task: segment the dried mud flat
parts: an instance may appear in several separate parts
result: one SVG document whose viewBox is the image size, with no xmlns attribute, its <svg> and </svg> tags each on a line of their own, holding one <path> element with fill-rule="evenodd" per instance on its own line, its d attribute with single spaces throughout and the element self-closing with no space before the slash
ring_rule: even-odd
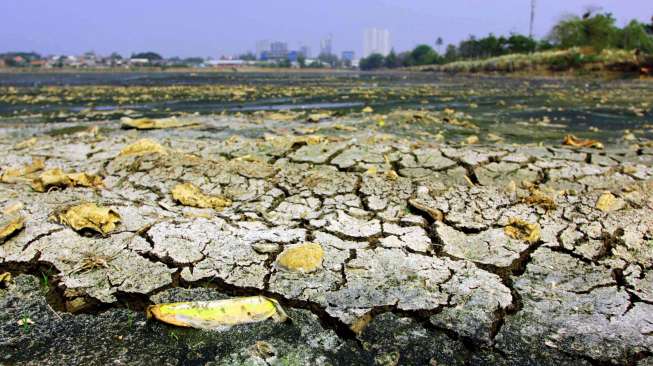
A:
<svg viewBox="0 0 653 366">
<path fill-rule="evenodd" d="M 5 128 L 0 139 L 0 203 L 7 232 L 0 245 L 0 272 L 11 272 L 13 279 L 0 286 L 0 364 L 381 364 L 455 364 L 646 365 L 652 363 L 653 336 L 653 148 L 633 142 L 600 150 L 528 145 L 457 145 L 374 135 L 356 130 L 329 137 L 288 133 L 231 117 L 203 118 L 200 128 L 157 131 L 122 131 L 109 121 L 101 129 L 53 136 L 46 133 L 55 125 L 42 125 L 34 141 L 18 142 L 10 128 Z M 244 295 L 263 295 L 278 300 L 292 320 L 285 323 L 266 322 L 237 326 L 219 332 L 177 328 L 146 319 L 143 310 L 147 304 L 175 301 L 215 299 Z M 70 215 L 71 209 L 89 202 L 103 209 L 86 222 Z M 43 174 L 59 167 L 63 174 L 88 173 L 87 180 L 67 175 L 49 186 Z M 286 257 L 321 248 L 320 253 L 295 266 Z"/>
</svg>

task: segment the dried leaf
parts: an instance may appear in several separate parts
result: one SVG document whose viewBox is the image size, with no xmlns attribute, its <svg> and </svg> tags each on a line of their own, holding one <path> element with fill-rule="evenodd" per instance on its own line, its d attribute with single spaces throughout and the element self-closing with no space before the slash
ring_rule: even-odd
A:
<svg viewBox="0 0 653 366">
<path fill-rule="evenodd" d="M 24 218 L 20 216 L 7 216 L 0 218 L 0 243 L 2 243 L 10 236 L 24 228 Z"/>
<path fill-rule="evenodd" d="M 21 168 L 10 168 L 3 171 L 2 175 L 0 175 L 0 182 L 7 183 L 15 183 L 30 180 L 30 176 L 34 173 L 41 170 L 45 167 L 44 160 L 39 158 L 33 158 L 32 163 Z"/>
<path fill-rule="evenodd" d="M 537 205 L 547 210 L 552 210 L 556 208 L 555 200 L 542 192 L 536 189 L 531 191 L 531 195 L 527 197 L 523 200 L 525 204 L 526 203 L 530 205 Z"/>
<path fill-rule="evenodd" d="M 19 201 L 15 201 L 15 202 L 9 204 L 4 208 L 3 213 L 5 215 L 10 215 L 15 213 L 19 211 L 24 207 L 23 203 Z"/>
<path fill-rule="evenodd" d="M 172 190 L 173 199 L 186 206 L 201 208 L 212 208 L 216 210 L 221 210 L 226 207 L 231 206 L 232 202 L 227 198 L 220 196 L 210 196 L 205 194 L 196 186 L 190 183 L 177 184 Z"/>
<path fill-rule="evenodd" d="M 205 329 L 219 329 L 235 325 L 260 322 L 270 318 L 276 321 L 282 322 L 288 319 L 287 315 L 277 301 L 263 296 L 255 296 L 213 301 L 186 302 L 152 305 L 145 310 L 148 318 L 155 318 L 166 323 L 178 326 Z"/>
<path fill-rule="evenodd" d="M 132 155 L 136 156 L 150 154 L 155 153 L 164 155 L 168 153 L 167 152 L 164 147 L 163 147 L 155 141 L 150 139 L 141 139 L 130 145 L 122 149 L 118 156 L 128 156 Z"/>
<path fill-rule="evenodd" d="M 322 113 L 317 113 L 309 114 L 307 117 L 306 121 L 309 122 L 319 122 L 322 120 L 330 118 L 333 114 L 329 112 L 324 112 Z"/>
<path fill-rule="evenodd" d="M 19 150 L 22 149 L 28 148 L 33 146 L 37 143 L 37 139 L 36 137 L 32 137 L 32 138 L 25 140 L 15 145 L 15 149 Z"/>
<path fill-rule="evenodd" d="M 604 145 L 600 142 L 596 140 L 592 140 L 588 139 L 586 140 L 578 138 L 572 135 L 566 135 L 563 141 L 563 145 L 575 147 L 583 147 L 590 148 L 603 149 Z"/>
<path fill-rule="evenodd" d="M 598 199 L 596 203 L 596 208 L 603 212 L 609 212 L 621 209 L 625 205 L 624 201 L 615 197 L 612 193 L 608 192 L 604 192 Z"/>
<path fill-rule="evenodd" d="M 164 119 L 132 119 L 127 117 L 121 118 L 121 123 L 123 128 L 132 128 L 141 130 L 158 129 L 176 128 L 183 127 L 196 126 L 200 124 L 196 121 L 188 120 L 180 120 L 175 117 L 168 118 Z"/>
<path fill-rule="evenodd" d="M 309 273 L 315 271 L 321 267 L 324 255 L 324 251 L 320 245 L 315 243 L 305 243 L 284 250 L 278 257 L 277 260 L 278 265 L 287 270 L 296 272 Z"/>
<path fill-rule="evenodd" d="M 77 231 L 85 229 L 92 230 L 105 235 L 112 231 L 116 228 L 116 224 L 120 222 L 120 217 L 118 213 L 111 208 L 99 206 L 93 203 L 85 203 L 68 208 L 56 216 L 59 223 L 67 225 Z"/>
<path fill-rule="evenodd" d="M 4 273 L 0 273 L 0 284 L 7 284 L 12 281 L 12 276 L 10 272 L 2 272 Z"/>
<path fill-rule="evenodd" d="M 478 137 L 479 136 L 473 135 L 469 136 L 465 139 L 466 144 L 470 145 L 474 144 L 478 144 L 480 141 Z"/>
<path fill-rule="evenodd" d="M 409 199 L 409 204 L 416 209 L 422 212 L 424 212 L 428 214 L 433 220 L 438 221 L 442 221 L 444 217 L 443 213 L 438 209 L 434 208 L 431 207 L 423 203 L 416 199 Z"/>
<path fill-rule="evenodd" d="M 510 218 L 508 225 L 504 228 L 505 234 L 514 239 L 521 240 L 525 241 L 531 244 L 535 243 L 540 239 L 541 233 L 541 229 L 538 223 L 532 224 L 527 222 L 519 218 Z"/>
<path fill-rule="evenodd" d="M 61 169 L 57 168 L 42 173 L 39 177 L 32 182 L 32 188 L 39 192 L 44 192 L 53 187 L 58 187 L 62 188 L 79 186 L 86 187 L 100 187 L 103 183 L 101 178 L 92 174 L 82 173 L 64 173 Z"/>
</svg>

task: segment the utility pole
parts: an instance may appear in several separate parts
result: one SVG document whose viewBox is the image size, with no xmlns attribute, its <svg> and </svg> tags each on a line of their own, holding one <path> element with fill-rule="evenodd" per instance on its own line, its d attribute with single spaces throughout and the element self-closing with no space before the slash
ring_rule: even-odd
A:
<svg viewBox="0 0 653 366">
<path fill-rule="evenodd" d="M 531 0 L 531 9 L 530 18 L 529 37 L 532 38 L 533 38 L 533 29 L 535 17 L 536 0 Z"/>
</svg>

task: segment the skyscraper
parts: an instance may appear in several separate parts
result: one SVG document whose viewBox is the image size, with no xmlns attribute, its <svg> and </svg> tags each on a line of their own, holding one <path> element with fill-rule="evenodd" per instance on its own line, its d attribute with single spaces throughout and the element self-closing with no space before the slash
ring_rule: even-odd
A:
<svg viewBox="0 0 653 366">
<path fill-rule="evenodd" d="M 299 50 L 299 53 L 303 55 L 305 59 L 306 58 L 311 58 L 311 51 L 310 47 L 306 46 L 301 46 Z"/>
<path fill-rule="evenodd" d="M 268 40 L 261 40 L 256 42 L 256 55 L 257 59 L 261 59 L 263 55 L 264 52 L 269 52 L 270 50 L 271 42 Z"/>
<path fill-rule="evenodd" d="M 386 29 L 369 28 L 364 30 L 363 51 L 363 57 L 367 57 L 374 53 L 378 53 L 384 56 L 386 56 L 390 53 L 391 49 L 390 38 L 390 32 Z"/>
<path fill-rule="evenodd" d="M 330 34 L 328 37 L 320 41 L 320 54 L 323 55 L 331 55 L 333 54 L 332 43 L 332 37 Z"/>
<path fill-rule="evenodd" d="M 270 47 L 269 58 L 272 59 L 284 59 L 288 57 L 288 48 L 287 43 L 278 41 L 270 43 Z"/>
</svg>

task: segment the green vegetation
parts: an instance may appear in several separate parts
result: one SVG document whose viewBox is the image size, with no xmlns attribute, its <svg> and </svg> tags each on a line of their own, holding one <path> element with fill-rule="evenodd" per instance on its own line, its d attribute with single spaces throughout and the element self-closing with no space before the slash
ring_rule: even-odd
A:
<svg viewBox="0 0 653 366">
<path fill-rule="evenodd" d="M 435 69 L 450 71 L 501 71 L 510 72 L 548 65 L 550 70 L 557 71 L 580 67 L 587 64 L 606 62 L 611 64 L 624 63 L 628 65 L 648 65 L 650 58 L 636 56 L 653 54 L 653 19 L 650 25 L 633 20 L 622 28 L 618 27 L 612 14 L 606 13 L 592 14 L 588 12 L 581 17 L 573 16 L 564 19 L 557 23 L 546 38 L 539 40 L 521 34 L 513 33 L 508 36 L 496 36 L 492 34 L 482 38 L 471 36 L 457 45 L 449 44 L 443 55 L 428 45 L 420 45 L 411 51 L 397 54 L 393 51 L 385 57 L 376 53 L 361 60 L 360 66 L 361 70 L 431 65 L 448 65 Z M 440 37 L 435 43 L 439 50 L 443 43 Z"/>
</svg>

